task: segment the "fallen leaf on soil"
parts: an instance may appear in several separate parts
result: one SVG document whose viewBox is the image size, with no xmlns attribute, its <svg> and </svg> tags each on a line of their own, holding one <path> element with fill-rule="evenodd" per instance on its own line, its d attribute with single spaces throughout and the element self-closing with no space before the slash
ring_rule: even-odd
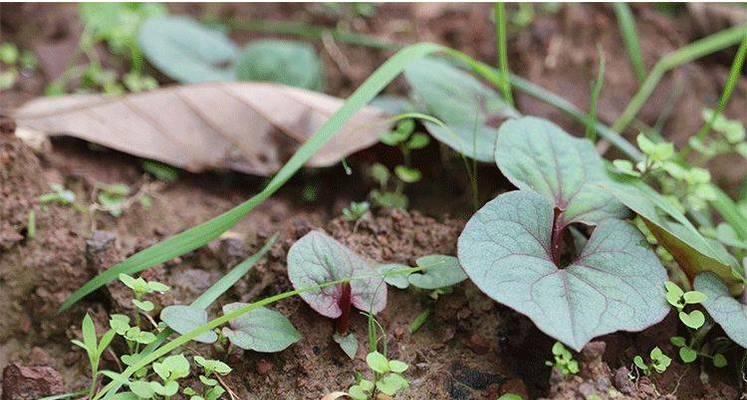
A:
<svg viewBox="0 0 747 400">
<path fill-rule="evenodd" d="M 73 95 L 56 98 L 40 98 L 27 103 L 13 113 L 21 133 L 30 130 L 43 132 L 47 135 L 69 135 L 130 154 L 160 161 L 195 172 L 213 169 L 228 169 L 264 176 L 272 175 L 342 104 L 342 100 L 323 94 L 276 84 L 249 82 L 231 82 L 174 86 L 120 97 L 107 97 L 99 95 Z M 306 164 L 311 167 L 330 166 L 352 153 L 375 144 L 380 133 L 390 128 L 385 113 L 373 107 L 366 107 L 343 126 L 341 131 Z"/>
<path fill-rule="evenodd" d="M 345 392 L 337 391 L 336 392 L 332 392 L 328 394 L 321 398 L 321 400 L 335 400 L 340 398 L 344 396 L 348 396 L 349 395 Z"/>
</svg>

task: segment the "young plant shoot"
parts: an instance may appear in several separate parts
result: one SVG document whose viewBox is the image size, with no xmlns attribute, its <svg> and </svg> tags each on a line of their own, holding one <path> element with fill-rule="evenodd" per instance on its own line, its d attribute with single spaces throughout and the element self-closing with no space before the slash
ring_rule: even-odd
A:
<svg viewBox="0 0 747 400">
<path fill-rule="evenodd" d="M 352 358 L 355 353 L 351 347 L 352 339 L 342 340 L 353 333 L 349 332 L 352 307 L 376 314 L 385 308 L 387 288 L 383 280 L 376 278 L 374 265 L 321 231 L 312 231 L 297 241 L 290 249 L 288 255 L 288 275 L 293 286 L 298 289 L 346 279 L 350 281 L 317 290 L 304 292 L 300 295 L 315 311 L 324 316 L 335 320 L 336 341 L 342 345 L 343 340 L 348 344 L 342 347 L 347 349 L 346 353 Z"/>
</svg>

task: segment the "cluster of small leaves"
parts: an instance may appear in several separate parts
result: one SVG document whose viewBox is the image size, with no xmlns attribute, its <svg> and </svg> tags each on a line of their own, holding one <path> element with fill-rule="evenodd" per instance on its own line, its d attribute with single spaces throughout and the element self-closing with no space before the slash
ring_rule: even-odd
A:
<svg viewBox="0 0 747 400">
<path fill-rule="evenodd" d="M 164 293 L 170 289 L 168 286 L 156 281 L 145 281 L 142 277 L 134 278 L 125 274 L 120 274 L 119 279 L 122 283 L 133 291 L 134 297 L 132 300 L 133 305 L 139 310 L 146 313 L 153 311 L 154 305 L 151 301 L 143 300 L 143 296 L 154 293 Z"/>
<path fill-rule="evenodd" d="M 422 132 L 415 132 L 415 121 L 411 119 L 406 119 L 399 122 L 393 130 L 380 134 L 380 141 L 385 144 L 399 149 L 403 157 L 403 164 L 397 165 L 393 170 L 397 180 L 393 191 L 388 188 L 392 174 L 388 168 L 381 164 L 374 164 L 371 168 L 370 173 L 372 177 L 379 185 L 379 189 L 371 192 L 370 196 L 375 206 L 386 207 L 407 208 L 407 198 L 403 195 L 404 185 L 419 182 L 422 178 L 422 172 L 411 166 L 411 153 L 415 150 L 425 148 L 430 142 L 430 137 Z"/>
<path fill-rule="evenodd" d="M 579 366 L 578 361 L 574 359 L 572 354 L 561 342 L 557 342 L 552 346 L 553 361 L 546 361 L 546 365 L 555 368 L 564 376 L 573 375 L 579 372 Z"/>
<path fill-rule="evenodd" d="M 356 221 L 363 217 L 370 209 L 370 203 L 365 201 L 361 202 L 351 202 L 350 206 L 342 210 L 343 218 L 347 221 Z"/>
<path fill-rule="evenodd" d="M 206 359 L 201 356 L 194 356 L 195 363 L 201 367 L 203 372 L 199 375 L 199 379 L 203 386 L 204 390 L 200 393 L 193 389 L 188 387 L 183 390 L 184 395 L 190 396 L 190 400 L 217 400 L 227 391 L 220 384 L 218 380 L 212 377 L 217 375 L 222 376 L 229 374 L 232 370 L 227 364 L 217 360 Z"/>
<path fill-rule="evenodd" d="M 716 156 L 724 154 L 736 153 L 747 159 L 747 136 L 744 125 L 739 120 L 732 120 L 727 118 L 722 114 L 710 109 L 703 109 L 703 119 L 708 123 L 712 122 L 711 127 L 718 135 L 715 136 L 711 135 L 702 140 L 697 136 L 692 136 L 689 140 L 690 147 L 697 151 L 704 157 L 706 161 Z"/>
<path fill-rule="evenodd" d="M 694 305 L 702 303 L 707 298 L 703 293 L 696 291 L 684 291 L 674 282 L 669 281 L 665 283 L 666 291 L 666 298 L 668 303 L 677 310 L 679 318 L 683 324 L 692 329 L 699 329 L 705 322 L 705 316 L 701 310 L 693 310 L 689 313 L 684 310 L 687 305 Z"/>
<path fill-rule="evenodd" d="M 409 387 L 409 382 L 402 375 L 408 368 L 407 364 L 398 360 L 388 360 L 387 357 L 377 351 L 368 354 L 366 358 L 366 362 L 370 370 L 374 372 L 374 381 L 359 377 L 356 384 L 352 386 L 348 389 L 348 393 L 351 398 L 355 400 L 366 400 L 374 398 L 375 394 L 379 392 L 391 397 L 395 396 L 399 392 Z"/>
<path fill-rule="evenodd" d="M 634 356 L 634 365 L 647 376 L 653 372 L 664 373 L 671 363 L 672 359 L 662 352 L 662 351 L 659 347 L 655 347 L 649 354 L 650 362 L 647 364 L 641 356 Z"/>
<path fill-rule="evenodd" d="M 82 327 L 82 341 L 72 339 L 72 343 L 81 348 L 86 352 L 91 370 L 92 378 L 92 382 L 89 391 L 89 399 L 95 392 L 97 379 L 98 379 L 100 361 L 103 354 L 110 344 L 116 333 L 112 330 L 107 331 L 102 337 L 100 341 L 98 340 L 94 323 L 90 315 L 86 314 L 83 320 Z"/>
<path fill-rule="evenodd" d="M 709 171 L 702 168 L 685 165 L 673 160 L 675 153 L 674 145 L 668 142 L 654 143 L 643 134 L 639 134 L 637 138 L 638 146 L 645 155 L 645 159 L 634 166 L 632 162 L 625 160 L 614 160 L 613 164 L 618 172 L 637 177 L 656 175 L 660 182 L 662 191 L 672 203 L 682 211 L 689 209 L 700 210 L 706 208 L 707 202 L 715 199 L 715 193 L 711 183 L 711 177 Z"/>
<path fill-rule="evenodd" d="M 695 347 L 693 338 L 689 341 L 685 338 L 681 336 L 675 336 L 670 338 L 670 342 L 679 349 L 678 352 L 681 360 L 685 363 L 691 363 L 695 361 L 699 355 L 711 359 L 714 367 L 721 368 L 725 367 L 728 363 L 728 362 L 724 354 L 720 352 L 715 352 L 712 354 L 707 354 L 694 348 Z"/>
<path fill-rule="evenodd" d="M 46 88 L 46 94 L 51 96 L 65 94 L 69 81 L 78 77 L 81 89 L 100 91 L 112 95 L 122 94 L 126 91 L 137 92 L 155 88 L 159 85 L 156 80 L 143 72 L 143 57 L 137 41 L 137 33 L 142 23 L 150 17 L 166 14 L 167 10 L 164 5 L 153 3 L 84 3 L 79 6 L 79 14 L 84 27 L 79 44 L 80 51 L 88 58 L 86 65 L 71 68 Z M 120 76 L 116 68 L 105 67 L 97 52 L 98 44 L 104 44 L 115 55 L 129 62 L 130 70 Z"/>
<path fill-rule="evenodd" d="M 12 88 L 16 83 L 21 74 L 27 74 L 33 72 L 37 67 L 38 63 L 33 53 L 26 50 L 20 50 L 14 43 L 4 42 L 0 44 L 0 74 L 0 91 Z"/>
</svg>

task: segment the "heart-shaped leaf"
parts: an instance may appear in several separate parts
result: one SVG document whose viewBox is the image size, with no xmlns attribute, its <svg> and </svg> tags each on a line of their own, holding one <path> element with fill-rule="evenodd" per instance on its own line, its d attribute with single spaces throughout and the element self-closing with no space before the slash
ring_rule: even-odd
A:
<svg viewBox="0 0 747 400">
<path fill-rule="evenodd" d="M 376 270 L 372 264 L 329 236 L 319 231 L 312 231 L 297 241 L 290 249 L 287 257 L 289 277 L 295 289 L 308 288 L 327 283 L 344 279 L 353 279 L 349 282 L 351 289 L 351 304 L 362 311 L 378 313 L 386 307 L 386 286 L 381 279 L 375 276 Z M 306 292 L 299 294 L 315 311 L 330 318 L 337 318 L 343 313 L 338 303 L 342 296 L 342 285 L 335 285 Z"/>
<path fill-rule="evenodd" d="M 712 318 L 722 327 L 724 331 L 731 339 L 742 347 L 747 348 L 747 305 L 741 303 L 737 299 L 732 297 L 727 287 L 721 279 L 715 274 L 711 272 L 706 272 L 698 275 L 693 283 L 696 290 L 705 294 L 706 298 L 702 303 L 704 307 Z"/>
<path fill-rule="evenodd" d="M 355 358 L 359 344 L 355 334 L 351 333 L 347 335 L 343 336 L 336 333 L 333 336 L 333 340 L 338 344 L 343 351 L 351 360 Z"/>
<path fill-rule="evenodd" d="M 300 339 L 301 335 L 284 315 L 277 311 L 262 307 L 242 315 L 229 323 L 229 327 L 223 328 L 222 333 L 235 345 L 243 349 L 268 353 L 282 351 Z M 232 303 L 223 306 L 224 315 L 247 305 L 243 303 Z"/>
<path fill-rule="evenodd" d="M 529 191 L 520 190 L 500 195 L 480 209 L 468 222 L 458 241 L 459 260 L 470 279 L 488 296 L 528 316 L 541 330 L 579 351 L 591 338 L 619 330 L 639 331 L 662 320 L 669 310 L 663 291 L 667 275 L 657 256 L 648 247 L 643 236 L 634 226 L 616 219 L 608 219 L 599 223 L 579 256 L 563 269 L 554 264 L 551 252 L 554 215 L 554 207 L 545 196 Z"/>
<path fill-rule="evenodd" d="M 417 259 L 416 264 L 420 267 L 425 267 L 422 273 L 414 273 L 409 276 L 409 283 L 418 288 L 430 290 L 451 286 L 459 283 L 468 278 L 461 267 L 457 258 L 452 256 L 440 255 L 428 255 Z"/>
<path fill-rule="evenodd" d="M 594 185 L 600 182 L 609 181 L 603 162 L 590 141 L 572 137 L 555 124 L 543 119 L 532 117 L 524 117 L 507 121 L 501 125 L 496 145 L 495 160 L 502 173 L 516 186 L 521 189 L 530 189 L 546 197 L 562 212 L 560 222 L 562 227 L 575 222 L 580 222 L 592 225 L 610 217 L 623 218 L 628 216 L 629 212 L 624 205 Z"/>
<path fill-rule="evenodd" d="M 406 265 L 393 263 L 394 264 L 383 264 L 378 266 L 377 269 L 382 276 L 383 276 L 386 283 L 400 289 L 404 289 L 408 288 L 410 283 L 408 277 L 408 273 L 404 271 L 409 271 L 410 267 Z"/>
<path fill-rule="evenodd" d="M 141 27 L 138 40 L 141 48 L 148 61 L 171 78 L 180 82 L 190 83 L 212 81 L 225 81 L 234 80 L 234 73 L 231 65 L 238 51 L 232 41 L 223 33 L 205 27 L 198 22 L 188 17 L 178 16 L 162 16 L 148 19 Z"/>
<path fill-rule="evenodd" d="M 616 182 L 605 182 L 599 185 L 610 193 L 641 217 L 660 245 L 667 249 L 687 275 L 692 279 L 701 272 L 708 271 L 716 273 L 721 279 L 727 283 L 732 294 L 737 295 L 742 292 L 743 286 L 740 279 L 734 276 L 733 269 L 737 262 L 716 242 L 705 239 L 686 217 L 665 198 L 649 186 L 637 179 L 619 176 Z"/>
<path fill-rule="evenodd" d="M 319 91 L 322 87 L 322 64 L 313 46 L 303 42 L 271 39 L 253 41 L 242 50 L 236 62 L 236 75 L 239 80 L 274 82 Z"/>
<path fill-rule="evenodd" d="M 485 162 L 493 160 L 495 142 L 498 132 L 496 127 L 500 121 L 510 117 L 518 117 L 519 113 L 507 104 L 496 91 L 484 85 L 472 76 L 443 60 L 425 58 L 411 63 L 405 71 L 404 75 L 412 89 L 412 93 L 424 106 L 427 112 L 433 115 L 445 123 L 446 128 L 430 122 L 425 122 L 426 128 L 435 138 L 463 155 Z"/>
<path fill-rule="evenodd" d="M 181 334 L 185 334 L 203 325 L 208 323 L 208 314 L 204 309 L 197 307 L 186 305 L 173 305 L 164 308 L 161 312 L 160 317 L 162 321 L 175 331 Z M 198 336 L 193 340 L 203 343 L 212 343 L 216 341 L 217 337 L 216 333 L 212 331 L 208 331 Z"/>
<path fill-rule="evenodd" d="M 687 326 L 693 329 L 697 329 L 704 325 L 705 319 L 705 315 L 699 310 L 694 310 L 688 313 L 683 311 L 679 311 L 679 317 L 682 322 Z"/>
</svg>

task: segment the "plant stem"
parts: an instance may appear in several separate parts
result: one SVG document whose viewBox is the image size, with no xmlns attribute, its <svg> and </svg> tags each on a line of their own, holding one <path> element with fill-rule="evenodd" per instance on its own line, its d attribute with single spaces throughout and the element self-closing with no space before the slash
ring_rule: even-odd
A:
<svg viewBox="0 0 747 400">
<path fill-rule="evenodd" d="M 613 6 L 619 27 L 630 61 L 632 67 L 638 81 L 643 82 L 646 77 L 646 73 L 645 66 L 643 62 L 634 17 L 629 6 L 625 3 L 614 3 Z"/>
<path fill-rule="evenodd" d="M 338 29 L 330 29 L 325 27 L 307 24 L 302 22 L 294 22 L 274 20 L 245 20 L 231 19 L 227 21 L 227 26 L 232 29 L 270 33 L 294 35 L 311 39 L 320 40 L 326 35 L 331 35 L 333 39 L 338 41 L 356 45 L 386 50 L 398 50 L 404 46 L 402 44 L 390 42 L 367 35 L 342 31 Z"/>
<path fill-rule="evenodd" d="M 514 103 L 511 90 L 511 85 L 509 77 L 510 73 L 508 59 L 507 39 L 505 13 L 505 4 L 502 2 L 497 2 L 494 6 L 494 13 L 496 28 L 496 48 L 499 66 L 502 76 L 502 83 L 499 87 L 503 93 L 504 98 L 509 105 L 513 107 Z"/>
<path fill-rule="evenodd" d="M 341 309 L 341 313 L 336 322 L 336 329 L 338 334 L 342 336 L 346 335 L 348 332 L 350 323 L 351 303 L 351 286 L 349 282 L 345 282 L 340 285 L 341 295 L 338 301 L 338 305 Z"/>
<path fill-rule="evenodd" d="M 562 210 L 556 206 L 554 209 L 554 217 L 552 229 L 551 244 L 551 253 L 553 261 L 558 268 L 562 267 L 561 266 L 561 258 L 563 247 L 563 234 L 565 226 L 561 223 Z"/>
<path fill-rule="evenodd" d="M 696 41 L 662 57 L 657 63 L 621 115 L 612 126 L 613 131 L 622 132 L 632 121 L 651 95 L 665 73 L 676 67 L 723 49 L 741 41 L 747 31 L 747 24 L 743 24 L 719 32 Z"/>
<path fill-rule="evenodd" d="M 605 58 L 601 47 L 598 47 L 599 59 L 599 64 L 597 78 L 595 82 L 593 83 L 589 110 L 589 117 L 586 126 L 586 137 L 593 142 L 596 142 L 597 134 L 595 127 L 597 123 L 597 111 L 598 99 L 604 83 L 605 73 Z"/>
</svg>

